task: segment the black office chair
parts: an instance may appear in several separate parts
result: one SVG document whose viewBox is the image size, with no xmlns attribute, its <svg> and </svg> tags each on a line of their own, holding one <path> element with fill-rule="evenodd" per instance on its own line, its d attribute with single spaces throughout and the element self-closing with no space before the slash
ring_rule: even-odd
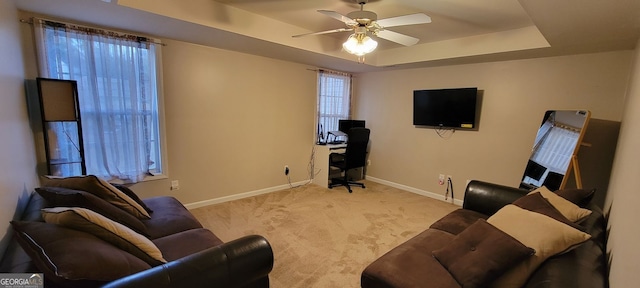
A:
<svg viewBox="0 0 640 288">
<path fill-rule="evenodd" d="M 365 184 L 348 180 L 348 171 L 355 168 L 364 167 L 366 162 L 367 148 L 369 140 L 370 132 L 369 128 L 356 127 L 358 128 L 351 128 L 347 134 L 347 144 L 345 153 L 330 153 L 330 166 L 338 168 L 345 175 L 341 178 L 333 178 L 328 188 L 332 188 L 336 186 L 346 186 L 349 192 L 352 193 L 351 185 L 356 185 L 365 188 Z"/>
</svg>

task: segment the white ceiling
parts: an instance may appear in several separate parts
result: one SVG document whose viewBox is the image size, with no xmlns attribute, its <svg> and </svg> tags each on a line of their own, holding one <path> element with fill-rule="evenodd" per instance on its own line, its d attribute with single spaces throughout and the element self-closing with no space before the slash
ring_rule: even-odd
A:
<svg viewBox="0 0 640 288">
<path fill-rule="evenodd" d="M 407 47 L 381 39 L 377 50 L 367 56 L 364 64 L 357 63 L 357 58 L 341 50 L 341 44 L 350 33 L 345 32 L 293 38 L 292 35 L 342 28 L 344 23 L 316 12 L 320 9 L 335 11 L 344 15 L 359 9 L 359 5 L 347 0 L 112 0 L 12 0 L 21 10 L 67 19 L 226 49 L 297 62 L 314 66 L 353 72 L 445 65 L 629 49 L 634 49 L 640 36 L 640 0 L 451 0 L 370 0 L 364 9 L 377 13 L 379 19 L 423 12 L 432 18 L 432 23 L 389 28 L 391 30 L 421 39 L 417 45 Z"/>
</svg>

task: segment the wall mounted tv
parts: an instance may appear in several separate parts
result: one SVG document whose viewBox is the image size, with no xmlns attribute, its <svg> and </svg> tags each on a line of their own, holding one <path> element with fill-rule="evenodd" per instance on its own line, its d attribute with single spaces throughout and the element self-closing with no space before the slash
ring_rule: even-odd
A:
<svg viewBox="0 0 640 288">
<path fill-rule="evenodd" d="M 476 117 L 476 112 L 478 93 L 477 88 L 456 88 L 452 89 L 414 90 L 414 98 L 413 125 L 418 126 L 429 126 L 443 128 L 452 128 L 473 129 L 477 128 Z"/>
</svg>

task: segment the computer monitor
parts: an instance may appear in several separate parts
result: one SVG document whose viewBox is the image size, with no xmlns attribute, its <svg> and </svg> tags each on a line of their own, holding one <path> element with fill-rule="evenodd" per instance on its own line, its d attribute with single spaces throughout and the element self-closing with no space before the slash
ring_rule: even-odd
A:
<svg viewBox="0 0 640 288">
<path fill-rule="evenodd" d="M 338 125 L 339 125 L 338 130 L 344 133 L 348 133 L 348 132 L 351 128 L 358 127 L 365 127 L 365 120 L 354 120 L 340 119 Z"/>
</svg>

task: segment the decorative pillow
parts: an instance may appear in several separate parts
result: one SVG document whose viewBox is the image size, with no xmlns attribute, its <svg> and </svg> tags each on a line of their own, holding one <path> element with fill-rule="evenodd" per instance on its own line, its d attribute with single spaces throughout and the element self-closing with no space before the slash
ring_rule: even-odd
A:
<svg viewBox="0 0 640 288">
<path fill-rule="evenodd" d="M 565 217 L 545 198 L 538 192 L 521 197 L 512 203 L 512 204 L 524 209 L 542 214 L 550 217 L 556 220 L 566 224 L 572 227 L 581 231 L 584 231 L 584 227 L 574 223 Z"/>
<path fill-rule="evenodd" d="M 142 207 L 150 214 L 154 211 L 148 207 L 145 202 L 140 199 L 138 195 L 128 187 L 124 185 L 120 184 L 111 183 L 111 184 L 126 195 L 133 199 L 136 202 Z"/>
<path fill-rule="evenodd" d="M 492 283 L 491 287 L 522 287 L 528 278 L 543 261 L 552 256 L 568 250 L 590 239 L 590 235 L 545 215 L 523 209 L 512 204 L 508 204 L 486 220 L 497 228 L 510 235 L 526 246 L 532 248 L 536 251 L 535 255 L 525 260 L 508 271 Z"/>
<path fill-rule="evenodd" d="M 459 234 L 446 246 L 438 250 L 433 251 L 433 255 L 451 274 L 461 286 L 466 288 L 477 287 L 485 287 L 514 265 L 533 255 L 536 251 L 525 246 L 517 240 L 488 223 L 483 219 L 479 219 Z"/>
<path fill-rule="evenodd" d="M 122 249 L 147 262 L 149 265 L 156 266 L 167 262 L 162 256 L 161 252 L 150 240 L 121 224 L 114 222 L 103 216 L 85 208 L 69 207 L 42 208 L 42 214 L 45 222 L 59 225 L 89 233 Z"/>
<path fill-rule="evenodd" d="M 42 186 L 61 187 L 89 192 L 126 211 L 136 217 L 142 219 L 149 219 L 150 217 L 147 211 L 131 198 L 109 183 L 93 175 L 87 175 L 85 176 L 78 176 L 61 178 L 49 176 L 43 177 Z"/>
<path fill-rule="evenodd" d="M 77 207 L 89 209 L 126 226 L 143 235 L 147 235 L 147 228 L 140 220 L 130 214 L 100 198 L 90 193 L 78 190 L 74 190 L 60 187 L 41 187 L 34 190 L 45 199 L 54 207 Z"/>
<path fill-rule="evenodd" d="M 529 193 L 532 194 L 538 192 L 552 204 L 560 213 L 568 219 L 573 222 L 579 222 L 583 220 L 587 217 L 593 212 L 589 210 L 581 208 L 576 205 L 552 192 L 547 188 L 543 186 Z"/>
<path fill-rule="evenodd" d="M 585 208 L 591 201 L 595 195 L 596 189 L 587 190 L 585 189 L 562 189 L 555 191 L 555 193 L 565 199 L 577 205 L 582 208 Z"/>
<path fill-rule="evenodd" d="M 32 222 L 12 221 L 11 224 L 15 232 L 15 236 L 21 246 L 30 257 L 36 266 L 45 274 L 45 278 L 57 284 L 61 287 L 99 287 L 111 281 L 151 268 L 148 264 L 132 255 L 88 233 L 42 222 Z"/>
</svg>

